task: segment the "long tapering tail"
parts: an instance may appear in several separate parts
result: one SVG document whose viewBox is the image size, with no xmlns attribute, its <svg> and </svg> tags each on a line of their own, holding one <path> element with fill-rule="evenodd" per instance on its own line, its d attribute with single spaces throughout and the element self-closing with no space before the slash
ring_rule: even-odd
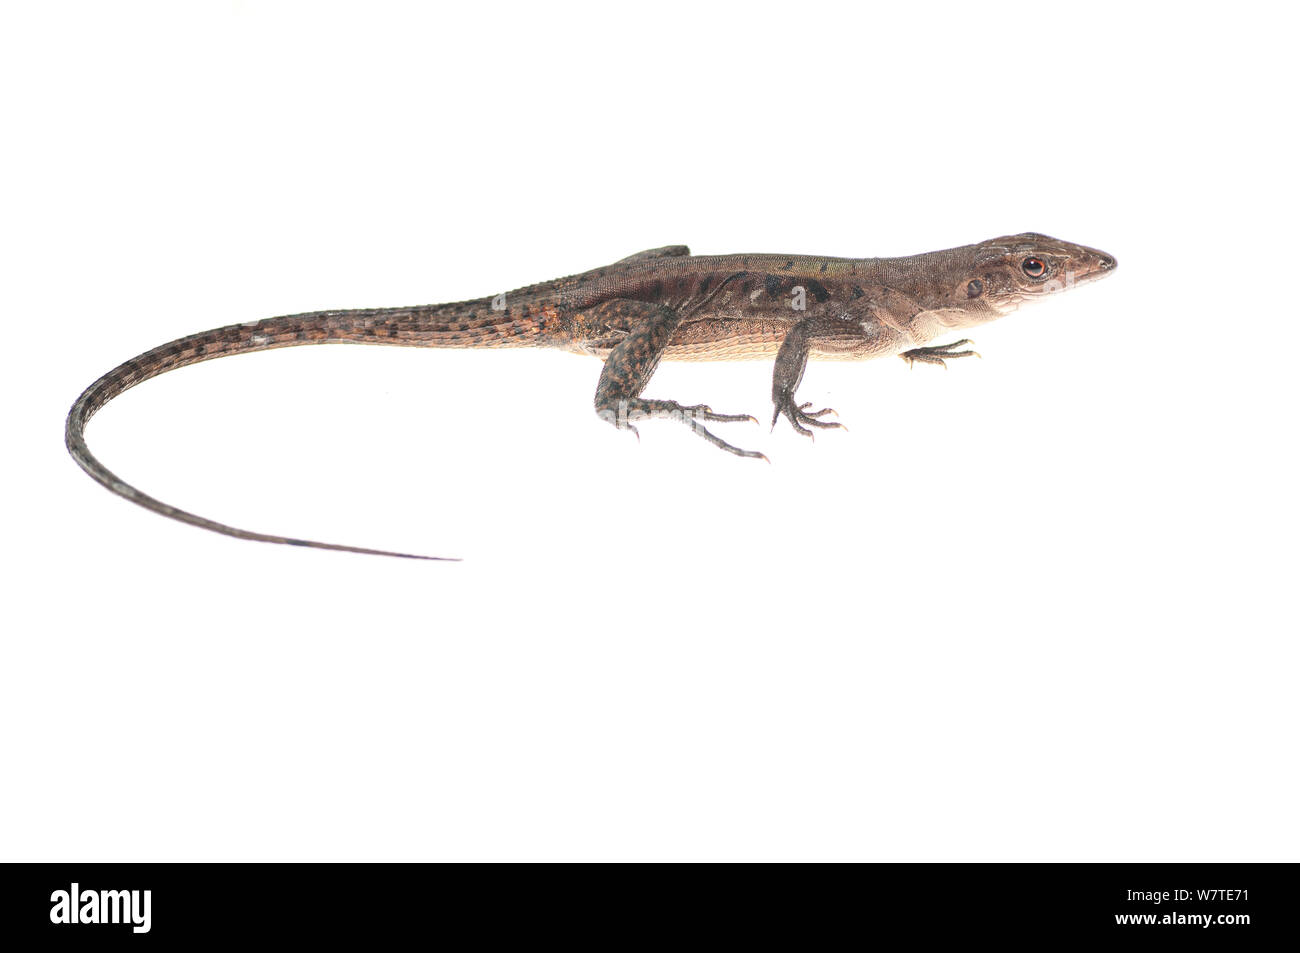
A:
<svg viewBox="0 0 1300 953">
<path fill-rule="evenodd" d="M 149 496 L 117 477 L 91 453 L 85 440 L 85 426 L 100 408 L 133 386 L 172 369 L 233 354 L 336 341 L 442 347 L 526 344 L 533 330 L 532 323 L 492 313 L 486 301 L 428 307 L 320 312 L 272 318 L 249 324 L 229 326 L 181 338 L 147 352 L 118 366 L 87 388 L 74 403 L 66 420 L 65 441 L 70 455 L 87 474 L 114 493 L 163 516 L 227 536 L 256 541 L 363 554 L 438 561 L 460 561 L 451 557 L 436 557 L 316 541 L 248 531 L 196 515 Z"/>
</svg>

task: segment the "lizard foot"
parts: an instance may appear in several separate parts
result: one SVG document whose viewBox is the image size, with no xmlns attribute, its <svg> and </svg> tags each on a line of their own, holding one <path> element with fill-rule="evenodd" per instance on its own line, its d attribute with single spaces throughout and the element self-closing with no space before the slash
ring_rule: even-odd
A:
<svg viewBox="0 0 1300 953">
<path fill-rule="evenodd" d="M 773 431 L 782 413 L 786 415 L 795 431 L 814 440 L 814 433 L 806 427 L 809 426 L 826 429 L 835 428 L 848 430 L 843 424 L 835 421 L 824 421 L 819 418 L 829 414 L 838 416 L 832 408 L 826 408 L 816 411 L 808 411 L 812 404 L 808 402 L 795 406 L 793 393 L 782 393 L 776 399 L 776 408 L 772 423 Z"/>
<path fill-rule="evenodd" d="M 907 361 L 910 368 L 917 361 L 929 364 L 936 364 L 946 369 L 945 359 L 972 356 L 981 357 L 978 353 L 972 350 L 957 350 L 973 343 L 970 339 L 963 339 L 951 344 L 913 349 L 900 354 L 899 357 Z"/>
<path fill-rule="evenodd" d="M 684 423 L 695 433 L 711 444 L 737 456 L 768 460 L 764 454 L 735 447 L 713 434 L 704 426 L 703 422 L 759 422 L 750 414 L 723 414 L 715 412 L 707 405 L 702 404 L 685 406 L 673 401 L 636 398 L 619 400 L 614 408 L 603 408 L 599 413 L 618 428 L 630 430 L 639 439 L 639 431 L 630 421 L 635 420 L 663 418 L 679 420 Z"/>
</svg>

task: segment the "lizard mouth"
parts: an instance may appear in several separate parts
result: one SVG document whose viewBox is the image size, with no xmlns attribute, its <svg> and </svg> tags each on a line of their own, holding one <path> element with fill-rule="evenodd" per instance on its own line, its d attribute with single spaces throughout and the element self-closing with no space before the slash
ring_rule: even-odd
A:
<svg viewBox="0 0 1300 953">
<path fill-rule="evenodd" d="M 1080 283 L 1098 280 L 1112 273 L 1117 268 L 1117 262 L 1114 257 L 1103 253 L 1098 253 L 1095 260 L 1089 268 L 1075 276 L 1075 282 Z"/>
<path fill-rule="evenodd" d="M 1031 290 L 1024 290 L 999 296 L 991 302 L 1002 317 L 1018 310 L 1024 305 L 1033 303 L 1053 296 L 1053 294 L 1096 281 L 1106 277 L 1114 271 L 1116 266 L 1114 259 L 1108 256 L 1099 256 L 1098 261 L 1089 267 L 1068 270 L 1054 278 L 1049 279 Z"/>
<path fill-rule="evenodd" d="M 1089 268 L 1066 272 L 1065 287 L 1093 282 L 1108 276 L 1115 270 L 1116 264 L 1113 258 L 1105 256 Z"/>
</svg>

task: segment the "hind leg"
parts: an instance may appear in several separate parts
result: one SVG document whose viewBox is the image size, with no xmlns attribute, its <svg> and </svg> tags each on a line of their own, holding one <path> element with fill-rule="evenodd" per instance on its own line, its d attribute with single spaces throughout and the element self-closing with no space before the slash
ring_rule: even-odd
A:
<svg viewBox="0 0 1300 953">
<path fill-rule="evenodd" d="M 738 456 L 766 459 L 763 454 L 738 448 L 717 437 L 704 426 L 704 422 L 735 422 L 755 419 L 749 415 L 716 413 L 706 405 L 683 405 L 674 401 L 647 399 L 640 396 L 653 374 L 682 318 L 670 308 L 638 301 L 616 300 L 598 306 L 604 311 L 616 310 L 619 320 L 629 327 L 629 333 L 610 353 L 602 370 L 595 397 L 595 405 L 598 415 L 620 429 L 637 432 L 631 421 L 658 418 L 676 419 L 684 423 L 695 433 L 713 445 Z"/>
</svg>

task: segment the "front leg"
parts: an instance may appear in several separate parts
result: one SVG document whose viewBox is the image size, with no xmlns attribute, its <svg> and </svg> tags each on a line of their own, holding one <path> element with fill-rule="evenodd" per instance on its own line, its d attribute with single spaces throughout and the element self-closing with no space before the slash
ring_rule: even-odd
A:
<svg viewBox="0 0 1300 953">
<path fill-rule="evenodd" d="M 980 357 L 978 353 L 972 350 L 959 350 L 973 344 L 970 339 L 963 339 L 950 344 L 918 348 L 903 352 L 898 356 L 907 361 L 910 368 L 917 360 L 923 363 L 936 364 L 946 369 L 945 359 L 973 356 Z"/>
<path fill-rule="evenodd" d="M 583 317 L 604 325 L 629 327 L 629 334 L 612 349 L 603 367 L 595 397 L 597 414 L 620 429 L 637 430 L 629 421 L 652 418 L 667 418 L 680 420 L 708 442 L 737 456 L 767 459 L 763 454 L 734 447 L 713 434 L 703 426 L 703 421 L 718 422 L 757 421 L 749 415 L 718 414 L 705 405 L 684 406 L 674 401 L 645 399 L 640 396 L 657 367 L 669 342 L 684 318 L 666 306 L 631 300 L 616 299 L 599 305 Z"/>
<path fill-rule="evenodd" d="M 805 318 L 790 329 L 782 343 L 775 360 L 772 395 L 775 411 L 772 422 L 773 430 L 782 413 L 786 415 L 796 432 L 813 438 L 813 434 L 805 425 L 821 428 L 845 428 L 839 422 L 819 420 L 823 416 L 836 413 L 828 407 L 814 412 L 808 410 L 810 403 L 804 403 L 796 406 L 794 394 L 802 380 L 814 338 L 829 326 L 825 318 Z M 837 322 L 835 330 L 843 330 L 839 326 L 845 322 Z"/>
</svg>

